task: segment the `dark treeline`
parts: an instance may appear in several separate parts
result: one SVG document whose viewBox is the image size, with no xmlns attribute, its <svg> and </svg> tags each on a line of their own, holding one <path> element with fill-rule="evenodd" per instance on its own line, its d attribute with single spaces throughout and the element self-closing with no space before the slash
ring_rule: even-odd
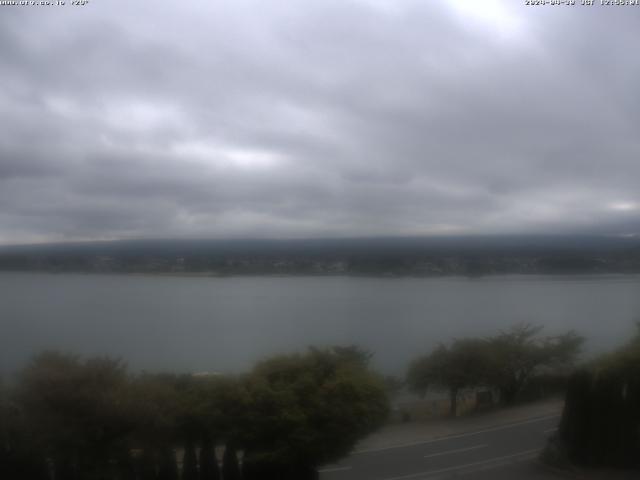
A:
<svg viewBox="0 0 640 480">
<path fill-rule="evenodd" d="M 484 387 L 494 390 L 502 403 L 509 405 L 517 401 L 531 385 L 552 390 L 543 393 L 560 393 L 583 344 L 584 339 L 572 331 L 557 336 L 540 336 L 542 328 L 527 324 L 520 324 L 494 336 L 456 339 L 449 344 L 442 344 L 430 353 L 414 360 L 408 369 L 407 382 L 410 388 L 417 393 L 424 394 L 429 387 L 447 388 L 450 396 L 450 416 L 457 415 L 457 403 L 459 392 L 465 389 Z"/>
<path fill-rule="evenodd" d="M 317 465 L 337 460 L 348 453 L 359 439 L 379 426 L 388 414 L 388 402 L 382 380 L 368 368 L 369 354 L 355 347 L 335 347 L 327 349 L 311 349 L 304 354 L 278 356 L 261 362 L 248 374 L 234 377 L 217 375 L 130 374 L 122 361 L 106 358 L 82 359 L 73 355 L 49 352 L 36 356 L 11 385 L 4 385 L 0 394 L 0 478 L 10 480 L 208 480 L 262 479 L 300 480 L 315 478 Z"/>
<path fill-rule="evenodd" d="M 214 275 L 296 274 L 406 275 L 414 276 L 503 274 L 608 273 L 640 272 L 640 239 L 626 238 L 570 236 L 560 237 L 539 236 L 485 237 L 462 237 L 295 240 L 253 240 L 127 241 L 48 245 L 31 245 L 0 248 L 0 270 L 15 271 L 146 273 L 196 273 Z"/>
<path fill-rule="evenodd" d="M 618 350 L 593 362 L 573 375 L 570 381 L 563 414 L 557 436 L 553 439 L 545 452 L 545 456 L 548 461 L 564 466 L 568 463 L 596 467 L 631 467 L 640 468 L 640 324 L 639 331 L 629 343 Z"/>
</svg>

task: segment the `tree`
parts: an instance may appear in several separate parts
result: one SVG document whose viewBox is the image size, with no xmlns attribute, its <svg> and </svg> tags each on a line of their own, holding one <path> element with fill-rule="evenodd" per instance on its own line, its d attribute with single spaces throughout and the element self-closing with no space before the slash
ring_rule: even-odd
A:
<svg viewBox="0 0 640 480">
<path fill-rule="evenodd" d="M 133 378 L 130 387 L 130 406 L 132 413 L 135 417 L 135 427 L 130 436 L 132 446 L 144 451 L 139 463 L 145 471 L 162 466 L 162 475 L 171 476 L 173 471 L 172 458 L 170 452 L 177 442 L 178 434 L 178 418 L 181 407 L 181 399 L 176 388 L 177 376 L 168 374 L 152 374 L 144 373 Z"/>
<path fill-rule="evenodd" d="M 187 441 L 184 452 L 183 463 L 183 467 L 182 480 L 198 480 L 198 474 L 197 457 L 194 444 L 190 441 Z"/>
<path fill-rule="evenodd" d="M 462 389 L 483 386 L 490 386 L 498 389 L 503 402 L 508 404 L 513 403 L 532 377 L 543 369 L 560 370 L 572 365 L 580 351 L 584 339 L 572 331 L 561 335 L 544 337 L 538 336 L 543 328 L 521 323 L 495 336 L 486 338 L 469 338 L 454 340 L 449 346 L 442 344 L 429 354 L 414 360 L 407 371 L 407 383 L 414 392 L 424 395 L 429 387 L 436 386 L 448 389 L 450 397 L 450 415 L 456 416 L 458 392 Z"/>
<path fill-rule="evenodd" d="M 625 346 L 592 362 L 571 377 L 565 401 L 565 405 L 557 436 L 552 441 L 545 452 L 547 457 L 555 461 L 570 461 L 574 463 L 596 466 L 629 467 L 640 468 L 640 328 L 637 335 Z"/>
<path fill-rule="evenodd" d="M 271 358 L 258 364 L 246 381 L 249 402 L 247 409 L 248 428 L 240 440 L 246 451 L 247 476 L 259 466 L 262 473 L 257 478 L 268 478 L 267 470 L 278 471 L 281 478 L 293 478 L 301 480 L 312 475 L 318 465 L 336 460 L 349 453 L 359 439 L 379 426 L 388 413 L 388 402 L 382 380 L 365 366 L 369 357 L 353 352 L 363 352 L 357 349 L 328 348 L 324 349 L 310 349 L 306 354 L 284 355 Z"/>
<path fill-rule="evenodd" d="M 565 368 L 574 362 L 581 350 L 584 339 L 572 331 L 557 336 L 539 337 L 542 327 L 528 324 L 520 324 L 487 340 L 491 354 L 491 364 L 488 373 L 490 383 L 499 389 L 502 401 L 507 404 L 513 403 L 532 376 L 542 368 L 555 369 Z"/>
<path fill-rule="evenodd" d="M 158 469 L 157 480 L 178 480 L 178 469 L 174 450 L 167 445 L 163 445 L 158 452 Z M 183 472 L 183 476 L 185 480 L 196 480 L 196 477 L 185 475 L 186 469 Z M 189 460 L 187 450 L 185 452 L 185 466 L 188 465 Z"/>
<path fill-rule="evenodd" d="M 237 377 L 143 374 L 131 377 L 122 362 L 107 358 L 82 359 L 74 355 L 46 352 L 34 358 L 21 374 L 15 394 L 9 395 L 0 387 L 0 477 L 7 478 L 43 479 L 50 477 L 43 467 L 45 458 L 53 460 L 55 477 L 67 480 L 95 480 L 114 479 L 169 480 L 178 478 L 175 449 L 185 448 L 182 478 L 205 480 L 220 478 L 213 452 L 213 444 L 227 444 L 223 478 L 239 478 L 240 471 L 236 456 L 238 449 L 247 451 L 248 473 L 254 466 L 255 479 L 268 480 L 270 473 L 280 480 L 313 478 L 318 464 L 334 460 L 349 452 L 357 440 L 380 424 L 389 410 L 382 380 L 368 369 L 370 354 L 356 347 L 342 347 L 328 349 L 310 349 L 307 354 L 278 356 L 260 363 L 249 375 Z M 199 468 L 196 453 L 198 446 L 200 450 Z"/>
<path fill-rule="evenodd" d="M 482 339 L 467 338 L 465 339 L 456 339 L 448 346 L 441 344 L 431 353 L 416 360 L 410 365 L 407 375 L 407 383 L 414 392 L 424 395 L 429 387 L 434 386 L 448 389 L 450 402 L 450 415 L 455 417 L 457 413 L 457 404 L 458 394 L 461 389 L 475 387 L 486 383 L 490 356 L 487 341 Z"/>
<path fill-rule="evenodd" d="M 199 456 L 199 474 L 200 480 L 220 480 L 219 471 L 214 451 L 213 443 L 210 436 L 204 436 Z"/>
<path fill-rule="evenodd" d="M 47 471 L 44 452 L 39 443 L 33 437 L 31 428 L 20 405 L 16 403 L 11 390 L 0 383 L 0 478 L 13 479 L 48 480 L 49 476 Z"/>
<path fill-rule="evenodd" d="M 227 443 L 223 457 L 223 473 L 222 478 L 225 480 L 240 480 L 240 475 L 239 464 L 237 458 L 237 451 L 233 443 Z"/>
<path fill-rule="evenodd" d="M 110 468 L 110 461 L 126 448 L 127 436 L 133 429 L 134 420 L 130 414 L 126 400 L 127 378 L 126 367 L 121 361 L 108 358 L 95 358 L 84 361 L 75 356 L 51 352 L 46 352 L 35 357 L 20 376 L 17 397 L 37 441 L 47 456 L 54 459 L 57 478 L 79 478 L 88 479 L 97 478 Z"/>
</svg>

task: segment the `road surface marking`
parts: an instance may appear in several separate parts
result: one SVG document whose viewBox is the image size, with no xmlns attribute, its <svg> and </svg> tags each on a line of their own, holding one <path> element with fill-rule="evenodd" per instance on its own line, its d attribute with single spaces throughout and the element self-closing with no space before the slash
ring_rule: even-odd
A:
<svg viewBox="0 0 640 480">
<path fill-rule="evenodd" d="M 382 447 L 363 450 L 353 451 L 350 455 L 356 455 L 409 447 L 428 444 L 476 435 L 484 433 L 496 431 L 513 428 L 518 426 L 542 421 L 554 418 L 560 417 L 559 412 L 558 414 L 548 415 L 518 422 L 483 429 L 472 432 L 459 434 L 448 435 L 433 439 L 394 445 L 386 447 Z"/>
<path fill-rule="evenodd" d="M 487 444 L 480 444 L 482 445 L 477 445 L 475 446 L 457 449 L 426 455 L 425 454 L 424 458 L 428 458 L 445 455 L 450 454 L 458 453 L 462 452 L 469 451 L 481 448 L 484 448 L 488 446 Z"/>
<path fill-rule="evenodd" d="M 472 467 L 480 466 L 512 459 L 513 458 L 539 453 L 542 449 L 532 449 L 517 453 L 493 458 L 481 461 L 460 465 L 440 469 L 421 472 L 400 476 L 387 478 L 383 480 L 405 480 L 417 478 L 427 478 L 439 474 L 459 470 L 463 470 Z"/>
<path fill-rule="evenodd" d="M 558 429 L 557 427 L 553 427 L 555 428 L 551 428 L 546 430 L 545 429 L 543 433 L 549 433 L 557 431 Z"/>
<path fill-rule="evenodd" d="M 352 467 L 348 466 L 344 466 L 346 467 L 336 467 L 321 469 L 318 470 L 319 473 L 329 473 L 343 471 L 347 471 L 352 469 Z"/>
</svg>

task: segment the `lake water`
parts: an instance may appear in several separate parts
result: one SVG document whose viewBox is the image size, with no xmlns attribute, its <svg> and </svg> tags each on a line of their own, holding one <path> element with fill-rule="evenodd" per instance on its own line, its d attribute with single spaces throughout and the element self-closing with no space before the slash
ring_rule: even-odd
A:
<svg viewBox="0 0 640 480">
<path fill-rule="evenodd" d="M 254 361 L 270 354 L 302 349 L 309 345 L 358 344 L 375 352 L 374 364 L 385 372 L 400 374 L 413 357 L 452 337 L 493 334 L 519 321 L 544 325 L 548 334 L 574 329 L 586 337 L 589 354 L 616 346 L 634 332 L 633 321 L 640 318 L 640 276 L 592 276 L 570 277 L 518 276 L 472 278 L 253 277 L 211 278 L 109 275 L 0 273 L 0 371 L 9 372 L 23 365 L 31 354 L 43 349 L 56 349 L 88 355 L 105 354 L 123 357 L 134 370 L 213 371 L 236 372 L 248 369 Z"/>
</svg>

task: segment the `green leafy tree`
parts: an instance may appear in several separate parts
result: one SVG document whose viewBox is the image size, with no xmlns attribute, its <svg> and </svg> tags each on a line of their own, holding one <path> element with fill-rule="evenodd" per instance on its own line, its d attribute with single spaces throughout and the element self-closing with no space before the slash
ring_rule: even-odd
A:
<svg viewBox="0 0 640 480">
<path fill-rule="evenodd" d="M 247 416 L 249 427 L 240 440 L 247 450 L 247 472 L 256 471 L 256 465 L 260 465 L 263 478 L 268 478 L 267 470 L 276 470 L 282 478 L 304 479 L 312 475 L 318 465 L 336 460 L 346 455 L 360 438 L 376 429 L 388 414 L 388 402 L 382 380 L 367 368 L 369 356 L 357 348 L 347 348 L 311 349 L 305 354 L 278 356 L 259 363 L 245 382 L 248 395 Z"/>
<path fill-rule="evenodd" d="M 244 419 L 248 402 L 248 395 L 243 377 L 216 375 L 205 375 L 207 376 L 191 377 L 188 388 L 179 390 L 183 405 L 178 421 L 183 437 L 202 445 L 205 441 L 213 444 L 224 443 L 229 439 L 234 440 L 247 425 Z"/>
<path fill-rule="evenodd" d="M 565 405 L 557 437 L 553 438 L 545 452 L 545 458 L 552 461 L 561 462 L 568 460 L 574 463 L 598 466 L 640 468 L 640 327 L 635 337 L 623 347 L 592 362 L 571 377 L 565 401 Z"/>
<path fill-rule="evenodd" d="M 503 402 L 509 404 L 513 403 L 531 378 L 542 369 L 561 369 L 572 365 L 580 352 L 584 339 L 571 330 L 563 335 L 540 337 L 542 327 L 525 324 L 520 324 L 487 340 L 491 354 L 491 364 L 489 368 L 488 375 L 491 384 L 498 388 Z"/>
<path fill-rule="evenodd" d="M 175 387 L 176 376 L 168 374 L 152 374 L 144 373 L 132 379 L 130 389 L 131 406 L 132 412 L 136 419 L 135 428 L 131 434 L 132 444 L 138 449 L 144 450 L 143 463 L 151 462 L 155 465 L 159 462 L 166 463 L 168 449 L 172 448 L 176 442 L 178 434 L 178 417 L 180 410 L 181 400 Z"/>
<path fill-rule="evenodd" d="M 0 478 L 14 479 L 47 480 L 49 476 L 46 464 L 44 451 L 41 444 L 34 439 L 32 428 L 29 424 L 20 405 L 16 402 L 11 389 L 5 387 L 0 382 Z"/>
<path fill-rule="evenodd" d="M 261 480 L 272 478 L 302 480 L 316 476 L 316 465 L 337 459 L 349 452 L 357 440 L 377 427 L 387 414 L 388 404 L 383 381 L 367 367 L 372 355 L 353 346 L 310 350 L 306 354 L 278 356 L 260 363 L 249 375 L 239 377 L 144 374 L 130 377 L 121 361 L 105 358 L 82 359 L 74 355 L 46 352 L 34 358 L 21 374 L 16 393 L 10 397 L 0 388 L 0 472 L 3 478 L 48 479 L 45 469 L 35 474 L 36 458 L 53 460 L 55 477 L 67 480 L 139 479 L 143 480 L 178 479 L 175 448 L 185 449 L 182 479 L 215 480 L 220 477 L 213 454 L 213 446 L 220 443 L 228 445 L 224 466 L 225 479 L 239 478 L 240 473 L 236 455 L 239 448 L 247 451 L 247 480 L 252 470 Z M 22 458 L 16 452 L 31 452 L 32 456 Z M 195 451 L 200 449 L 199 467 Z M 24 470 L 25 464 L 35 466 L 30 470 Z"/>
<path fill-rule="evenodd" d="M 198 480 L 198 472 L 197 457 L 195 448 L 194 444 L 190 441 L 188 441 L 185 446 L 183 461 L 183 465 L 182 480 Z"/>
<path fill-rule="evenodd" d="M 214 451 L 213 443 L 210 436 L 205 436 L 199 453 L 199 476 L 200 480 L 220 480 L 219 471 Z"/>
<path fill-rule="evenodd" d="M 161 446 L 158 451 L 158 469 L 157 480 L 178 480 L 178 469 L 174 450 L 167 445 Z M 185 477 L 185 480 L 193 480 L 194 477 Z"/>
<path fill-rule="evenodd" d="M 457 413 L 457 401 L 460 390 L 481 385 L 487 383 L 487 373 L 490 361 L 490 355 L 488 342 L 482 339 L 467 338 L 454 340 L 449 346 L 442 344 L 429 354 L 417 359 L 410 365 L 407 375 L 407 383 L 414 392 L 424 395 L 430 387 L 446 388 L 449 392 L 450 404 L 450 415 L 454 417 Z"/>
<path fill-rule="evenodd" d="M 240 480 L 240 475 L 239 464 L 237 458 L 237 451 L 233 443 L 227 443 L 223 458 L 223 476 L 222 476 L 224 480 Z"/>
<path fill-rule="evenodd" d="M 204 395 L 202 383 L 199 379 L 189 375 L 157 374 L 144 373 L 133 380 L 131 389 L 137 422 L 133 438 L 134 444 L 147 452 L 148 458 L 156 458 L 159 477 L 165 479 L 178 478 L 177 467 L 174 448 L 184 448 L 182 478 L 190 480 L 198 479 L 198 462 L 195 448 L 207 430 L 207 420 L 201 402 Z"/>
<path fill-rule="evenodd" d="M 121 361 L 108 358 L 95 358 L 84 361 L 75 356 L 52 352 L 46 352 L 35 357 L 21 374 L 18 387 L 18 399 L 33 432 L 47 456 L 54 459 L 57 478 L 78 478 L 89 479 L 98 478 L 110 469 L 111 460 L 120 456 L 121 452 L 128 449 L 127 437 L 134 427 L 127 402 L 127 375 L 125 366 Z"/>
</svg>

